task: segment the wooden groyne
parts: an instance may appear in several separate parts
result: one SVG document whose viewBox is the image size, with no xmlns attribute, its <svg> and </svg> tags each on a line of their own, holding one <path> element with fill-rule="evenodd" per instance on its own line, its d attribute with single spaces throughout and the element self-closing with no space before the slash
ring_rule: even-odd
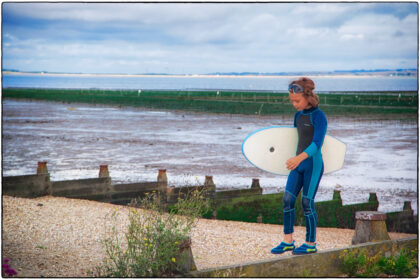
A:
<svg viewBox="0 0 420 280">
<path fill-rule="evenodd" d="M 142 198 L 154 191 L 159 192 L 164 200 L 168 205 L 176 203 L 179 196 L 195 189 L 203 190 L 206 197 L 214 202 L 212 211 L 206 214 L 204 218 L 217 218 L 215 219 L 276 224 L 283 224 L 282 210 L 283 193 L 264 194 L 259 183 L 259 179 L 254 178 L 250 187 L 237 190 L 217 191 L 212 176 L 206 175 L 204 185 L 177 187 L 169 186 L 166 169 L 159 169 L 156 181 L 124 184 L 113 184 L 107 165 L 100 165 L 98 178 L 58 181 L 51 181 L 46 162 L 38 162 L 37 174 L 17 176 L 7 176 L 2 178 L 2 191 L 3 195 L 32 198 L 48 195 L 70 198 L 91 200 L 123 205 L 127 205 L 134 199 Z M 355 228 L 355 212 L 360 211 L 377 211 L 379 203 L 375 193 L 371 193 L 368 201 L 363 203 L 343 205 L 339 191 L 334 191 L 333 200 L 316 202 L 315 206 L 318 213 L 318 227 Z M 404 204 L 403 211 L 387 213 L 386 223 L 388 230 L 394 232 L 418 233 L 418 217 L 411 208 L 411 203 L 407 201 Z M 304 220 L 300 203 L 296 203 L 296 225 L 304 225 Z"/>
</svg>

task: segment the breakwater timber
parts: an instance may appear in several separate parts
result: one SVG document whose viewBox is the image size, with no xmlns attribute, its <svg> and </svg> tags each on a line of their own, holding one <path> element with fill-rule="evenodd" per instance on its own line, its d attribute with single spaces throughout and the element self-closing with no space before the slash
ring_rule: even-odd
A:
<svg viewBox="0 0 420 280">
<path fill-rule="evenodd" d="M 51 181 L 46 162 L 38 162 L 37 174 L 20 176 L 11 176 L 3 177 L 3 182 L 2 190 L 4 195 L 30 198 L 48 195 L 79 199 L 86 199 L 123 205 L 127 205 L 135 199 L 145 197 L 147 193 L 155 191 L 160 193 L 164 201 L 169 205 L 176 203 L 178 197 L 192 190 L 197 189 L 202 190 L 206 197 L 212 201 L 212 209 L 203 215 L 205 218 L 274 224 L 283 224 L 282 210 L 282 203 L 283 193 L 267 194 L 262 194 L 262 189 L 258 179 L 253 179 L 250 187 L 239 190 L 217 191 L 212 176 L 206 176 L 204 184 L 200 186 L 170 187 L 165 169 L 160 169 L 156 181 L 125 184 L 113 184 L 107 165 L 100 166 L 98 178 L 61 181 Z M 318 227 L 355 228 L 355 214 L 359 211 L 376 211 L 379 205 L 376 194 L 371 193 L 368 202 L 343 206 L 339 190 L 334 192 L 333 199 L 328 201 L 316 202 L 315 206 L 319 214 Z M 386 224 L 389 231 L 395 232 L 418 233 L 417 218 L 413 213 L 410 202 L 406 202 L 401 212 L 386 213 Z M 304 221 L 301 206 L 297 202 L 296 207 L 296 225 L 304 225 Z"/>
<path fill-rule="evenodd" d="M 287 92 L 258 91 L 237 91 L 221 90 L 217 91 L 155 90 L 112 90 L 90 89 L 52 89 L 30 88 L 4 88 L 2 93 L 4 98 L 16 98 L 46 100 L 70 103 L 74 102 L 96 104 L 102 104 L 118 106 L 129 106 L 160 109 L 195 111 L 204 112 L 234 114 L 281 115 L 294 113 L 294 109 L 290 104 Z M 418 96 L 417 91 L 393 91 L 391 92 L 338 92 L 318 93 L 320 100 L 320 105 L 325 113 L 332 115 L 349 115 L 360 114 L 396 116 L 402 114 L 415 118 L 418 110 Z"/>
</svg>

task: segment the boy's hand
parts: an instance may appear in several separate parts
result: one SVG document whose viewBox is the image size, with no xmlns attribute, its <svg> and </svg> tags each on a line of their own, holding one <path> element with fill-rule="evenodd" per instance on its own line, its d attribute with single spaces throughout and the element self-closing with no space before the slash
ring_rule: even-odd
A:
<svg viewBox="0 0 420 280">
<path fill-rule="evenodd" d="M 295 157 L 293 157 L 287 160 L 286 163 L 287 169 L 292 170 L 296 169 L 302 161 L 308 158 L 309 156 L 304 152 L 302 152 L 302 153 Z"/>
</svg>

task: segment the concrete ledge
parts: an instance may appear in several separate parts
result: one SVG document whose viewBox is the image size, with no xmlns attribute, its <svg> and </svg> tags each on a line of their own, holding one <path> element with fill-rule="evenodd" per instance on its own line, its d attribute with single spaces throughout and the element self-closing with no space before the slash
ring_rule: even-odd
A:
<svg viewBox="0 0 420 280">
<path fill-rule="evenodd" d="M 368 256 L 373 256 L 380 252 L 385 256 L 390 256 L 398 252 L 404 247 L 410 250 L 418 248 L 418 237 L 412 237 L 412 238 L 366 243 L 339 249 L 324 250 L 317 253 L 303 256 L 289 256 L 281 257 L 267 261 L 254 262 L 231 266 L 220 267 L 213 269 L 194 271 L 190 272 L 188 276 L 193 277 L 208 278 L 213 277 L 340 277 L 344 276 L 341 266 L 340 254 L 345 250 L 358 249 L 365 249 Z"/>
</svg>

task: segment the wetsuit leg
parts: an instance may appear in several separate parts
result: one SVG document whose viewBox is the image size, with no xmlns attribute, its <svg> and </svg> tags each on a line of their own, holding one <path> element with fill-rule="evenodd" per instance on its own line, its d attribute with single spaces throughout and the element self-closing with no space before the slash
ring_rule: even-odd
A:
<svg viewBox="0 0 420 280">
<path fill-rule="evenodd" d="M 294 232 L 295 212 L 295 205 L 296 199 L 302 187 L 303 181 L 303 174 L 296 169 L 290 172 L 287 182 L 285 192 L 283 198 L 283 216 L 284 230 L 284 234 L 289 234 Z"/>
<path fill-rule="evenodd" d="M 315 242 L 316 238 L 317 216 L 314 203 L 314 199 L 318 189 L 321 178 L 323 174 L 323 165 L 322 158 L 309 158 L 303 162 L 304 174 L 303 182 L 302 205 L 303 210 L 305 218 L 306 228 L 306 242 Z"/>
</svg>

